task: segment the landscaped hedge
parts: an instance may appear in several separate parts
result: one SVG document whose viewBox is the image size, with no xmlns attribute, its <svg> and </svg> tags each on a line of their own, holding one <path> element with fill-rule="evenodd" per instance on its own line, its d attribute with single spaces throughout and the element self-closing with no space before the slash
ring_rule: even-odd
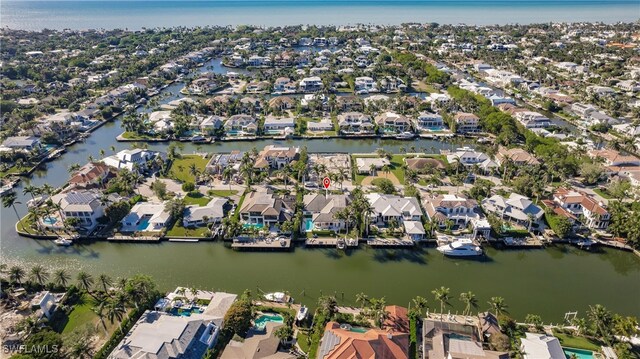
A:
<svg viewBox="0 0 640 359">
<path fill-rule="evenodd" d="M 410 339 L 409 354 L 409 358 L 417 358 L 417 323 L 415 318 L 411 318 L 410 321 Z"/>
</svg>

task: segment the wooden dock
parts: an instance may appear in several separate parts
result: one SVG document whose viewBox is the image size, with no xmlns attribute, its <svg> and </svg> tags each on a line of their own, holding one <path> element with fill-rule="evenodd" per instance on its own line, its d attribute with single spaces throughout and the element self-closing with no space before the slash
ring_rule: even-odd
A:
<svg viewBox="0 0 640 359">
<path fill-rule="evenodd" d="M 305 246 L 312 247 L 338 247 L 338 244 L 341 239 L 336 237 L 319 237 L 317 238 L 308 238 L 305 242 Z M 344 240 L 342 241 L 347 248 L 358 248 L 358 241 L 354 239 L 349 240 Z"/>
<path fill-rule="evenodd" d="M 506 247 L 517 248 L 540 248 L 544 247 L 544 243 L 536 237 L 526 237 L 520 238 L 508 237 L 501 240 Z"/>
<path fill-rule="evenodd" d="M 108 241 L 115 242 L 125 242 L 146 243 L 151 243 L 160 242 L 160 238 L 158 237 L 144 236 L 139 237 L 129 236 L 115 236 L 107 238 Z"/>
<path fill-rule="evenodd" d="M 290 250 L 292 243 L 290 238 L 269 239 L 261 238 L 255 239 L 234 239 L 230 247 L 237 250 L 245 250 L 249 251 L 254 250 L 258 251 L 262 250 L 271 251 L 285 251 Z"/>
</svg>

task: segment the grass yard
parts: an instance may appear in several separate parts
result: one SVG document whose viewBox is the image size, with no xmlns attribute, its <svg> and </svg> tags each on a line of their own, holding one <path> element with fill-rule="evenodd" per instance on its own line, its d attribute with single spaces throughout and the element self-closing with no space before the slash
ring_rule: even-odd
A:
<svg viewBox="0 0 640 359">
<path fill-rule="evenodd" d="M 201 172 L 205 169 L 208 159 L 198 155 L 184 155 L 180 158 L 175 159 L 171 166 L 169 173 L 169 177 L 174 178 L 180 181 L 185 182 L 194 182 L 195 178 L 190 172 L 189 167 L 190 169 L 191 164 L 195 164 L 196 168 Z"/>
<path fill-rule="evenodd" d="M 593 191 L 602 197 L 606 199 L 611 199 L 612 197 L 605 191 L 598 188 L 594 188 Z"/>
<path fill-rule="evenodd" d="M 587 338 L 583 337 L 575 336 L 568 334 L 558 332 L 554 330 L 553 333 L 559 340 L 563 347 L 569 347 L 573 348 L 589 350 L 594 351 L 599 351 L 600 347 L 603 343 Z"/>
<path fill-rule="evenodd" d="M 239 192 L 236 190 L 210 190 L 207 192 L 210 196 L 223 197 L 229 197 L 237 194 Z"/>
<path fill-rule="evenodd" d="M 171 237 L 205 237 L 208 231 L 208 227 L 186 228 L 187 227 L 178 226 L 176 221 L 176 223 L 168 232 L 167 230 L 166 236 Z"/>
<path fill-rule="evenodd" d="M 211 198 L 203 195 L 201 194 L 194 196 L 190 193 L 184 197 L 184 201 L 186 205 L 193 205 L 204 206 L 208 203 L 210 202 Z"/>
<path fill-rule="evenodd" d="M 68 320 L 66 324 L 63 329 L 61 334 L 66 335 L 70 334 L 76 329 L 86 326 L 87 324 L 91 324 L 95 325 L 99 321 L 99 317 L 93 310 L 93 300 L 85 295 L 83 303 L 75 305 L 73 309 L 68 316 Z"/>
<path fill-rule="evenodd" d="M 150 136 L 146 134 L 139 134 L 135 132 L 127 131 L 121 134 L 122 139 L 123 138 L 133 140 L 153 140 L 160 139 L 160 137 L 156 137 Z"/>
<path fill-rule="evenodd" d="M 309 351 L 308 334 L 305 333 L 301 331 L 298 331 L 296 341 L 301 350 L 305 352 L 306 354 Z"/>
</svg>

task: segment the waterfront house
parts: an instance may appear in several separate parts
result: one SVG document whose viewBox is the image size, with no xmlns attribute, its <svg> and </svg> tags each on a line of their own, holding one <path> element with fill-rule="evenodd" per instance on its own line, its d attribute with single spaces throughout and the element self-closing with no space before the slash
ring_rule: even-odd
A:
<svg viewBox="0 0 640 359">
<path fill-rule="evenodd" d="M 470 113 L 459 112 L 454 115 L 454 120 L 456 124 L 456 132 L 465 134 L 468 133 L 475 133 L 480 132 L 479 122 L 479 118 L 474 114 Z"/>
<path fill-rule="evenodd" d="M 291 117 L 278 117 L 269 115 L 265 118 L 264 123 L 264 133 L 269 134 L 279 134 L 277 135 L 285 134 L 289 134 L 293 133 L 295 125 L 295 120 Z"/>
<path fill-rule="evenodd" d="M 289 198 L 282 198 L 276 195 L 272 190 L 263 187 L 259 187 L 246 195 L 239 212 L 243 222 L 249 225 L 258 226 L 262 226 L 269 228 L 292 218 L 293 214 L 293 201 L 290 201 Z"/>
<path fill-rule="evenodd" d="M 323 85 L 322 80 L 319 76 L 314 76 L 312 77 L 303 78 L 300 82 L 299 85 L 301 91 L 304 92 L 316 92 L 322 89 Z"/>
<path fill-rule="evenodd" d="M 122 232 L 155 232 L 160 231 L 165 228 L 171 218 L 170 213 L 165 210 L 165 202 L 137 202 L 131 209 L 128 215 L 125 216 L 121 221 L 122 226 L 121 229 Z"/>
<path fill-rule="evenodd" d="M 295 108 L 296 104 L 296 103 L 295 99 L 288 96 L 277 96 L 269 100 L 269 106 L 272 110 L 283 111 Z"/>
<path fill-rule="evenodd" d="M 373 134 L 375 130 L 375 126 L 372 119 L 369 115 L 364 114 L 360 112 L 346 112 L 338 115 L 338 122 L 340 130 L 340 133 L 347 136 L 352 135 L 366 135 Z"/>
<path fill-rule="evenodd" d="M 390 165 L 390 161 L 386 158 L 370 157 L 356 157 L 355 159 L 357 172 L 359 174 L 367 174 L 374 175 L 374 172 L 379 170 L 386 166 Z"/>
<path fill-rule="evenodd" d="M 148 123 L 152 124 L 155 131 L 161 132 L 165 132 L 173 129 L 173 120 L 172 116 L 171 111 L 155 111 L 148 115 Z"/>
<path fill-rule="evenodd" d="M 318 121 L 308 121 L 306 125 L 307 125 L 307 130 L 313 132 L 323 132 L 332 131 L 334 130 L 334 126 L 333 122 L 330 118 L 326 117 L 324 118 L 323 118 Z"/>
<path fill-rule="evenodd" d="M 393 219 L 396 223 L 401 226 L 404 221 L 421 221 L 423 214 L 420 204 L 416 198 L 412 197 L 402 197 L 395 195 L 389 195 L 377 193 L 370 193 L 365 195 L 373 210 L 369 215 L 370 219 L 370 224 L 380 227 L 387 227 Z"/>
<path fill-rule="evenodd" d="M 429 112 L 420 112 L 417 117 L 413 121 L 414 126 L 417 132 L 422 132 L 439 131 L 444 128 L 443 118 L 438 114 L 433 113 Z"/>
<path fill-rule="evenodd" d="M 158 157 L 164 157 L 164 154 L 148 150 L 140 149 L 127 149 L 119 152 L 114 155 L 104 158 L 101 162 L 116 169 L 126 169 L 130 171 L 135 171 L 142 172 L 146 163 Z"/>
<path fill-rule="evenodd" d="M 295 92 L 297 87 L 291 80 L 289 77 L 278 77 L 274 82 L 274 92 L 280 93 L 291 92 Z"/>
<path fill-rule="evenodd" d="M 244 114 L 237 114 L 239 115 L 234 115 L 228 118 L 224 125 L 224 128 L 227 136 L 242 136 L 249 135 L 247 136 L 255 135 L 258 129 L 257 120 L 252 116 Z"/>
<path fill-rule="evenodd" d="M 270 85 L 270 83 L 266 81 L 252 81 L 254 82 L 249 82 L 245 87 L 246 92 L 249 93 L 260 93 L 265 92 L 269 89 Z"/>
<path fill-rule="evenodd" d="M 400 91 L 407 91 L 407 86 L 401 78 L 392 76 L 386 76 L 380 80 L 380 89 L 383 91 L 388 93 Z"/>
<path fill-rule="evenodd" d="M 363 110 L 363 102 L 359 97 L 355 96 L 338 96 L 336 99 L 336 105 L 340 111 L 359 111 Z"/>
<path fill-rule="evenodd" d="M 39 138 L 32 136 L 12 136 L 14 137 L 9 137 L 4 140 L 0 148 L 0 151 L 20 151 L 29 152 L 33 150 L 38 150 L 41 148 L 41 144 Z"/>
<path fill-rule="evenodd" d="M 544 334 L 526 332 L 524 338 L 520 338 L 521 343 L 520 349 L 523 353 L 523 359 L 566 359 L 566 356 L 559 342 L 558 338 Z"/>
<path fill-rule="evenodd" d="M 31 308 L 37 313 L 36 315 L 40 318 L 43 316 L 50 320 L 56 309 L 56 299 L 54 294 L 48 291 L 40 291 L 35 295 L 31 301 Z"/>
<path fill-rule="evenodd" d="M 590 104 L 576 103 L 575 103 L 571 105 L 571 111 L 582 118 L 584 118 L 588 117 L 590 113 L 596 110 L 594 106 Z"/>
<path fill-rule="evenodd" d="M 500 145 L 495 158 L 497 165 L 502 165 L 509 162 L 518 167 L 527 166 L 533 166 L 541 164 L 536 158 L 526 151 L 520 148 L 516 148 L 508 149 Z"/>
<path fill-rule="evenodd" d="M 618 151 L 611 149 L 602 149 L 598 150 L 594 150 L 588 151 L 589 157 L 598 159 L 602 160 L 605 166 L 613 167 L 616 166 L 620 167 L 623 166 L 640 166 L 640 159 L 634 156 L 630 155 L 623 155 Z"/>
<path fill-rule="evenodd" d="M 199 119 L 199 128 L 203 134 L 211 135 L 215 134 L 218 130 L 222 128 L 226 120 L 226 118 L 216 115 L 212 115 Z"/>
<path fill-rule="evenodd" d="M 605 208 L 603 204 L 596 201 L 593 197 L 588 195 L 584 192 L 559 187 L 553 195 L 553 201 L 562 209 L 563 215 L 567 217 L 571 220 L 578 220 L 585 226 L 592 229 L 607 229 L 610 219 L 610 214 Z"/>
<path fill-rule="evenodd" d="M 458 162 L 462 164 L 467 167 L 481 164 L 490 159 L 487 155 L 482 152 L 476 151 L 469 147 L 463 147 L 458 149 L 454 152 L 447 154 L 447 161 L 450 163 Z"/>
<path fill-rule="evenodd" d="M 529 129 L 534 128 L 543 128 L 548 127 L 552 124 L 549 118 L 537 112 L 531 111 L 520 111 L 515 113 L 515 119 L 519 122 L 525 127 Z"/>
<path fill-rule="evenodd" d="M 484 314 L 478 317 L 474 316 L 442 315 L 434 313 L 423 319 L 422 330 L 423 359 L 457 359 L 461 358 L 468 359 L 509 359 L 508 353 L 489 350 L 484 342 L 492 335 L 501 334 L 496 318 L 490 315 Z"/>
<path fill-rule="evenodd" d="M 220 224 L 225 214 L 225 210 L 228 200 L 225 198 L 216 197 L 212 199 L 204 206 L 192 205 L 186 206 L 183 213 L 183 227 L 195 227 L 210 224 Z"/>
<path fill-rule="evenodd" d="M 376 81 L 373 78 L 364 76 L 362 77 L 356 77 L 354 82 L 355 90 L 356 92 L 360 91 L 371 92 L 378 92 L 377 85 Z"/>
<path fill-rule="evenodd" d="M 68 182 L 73 188 L 101 187 L 105 184 L 110 173 L 109 166 L 103 163 L 97 162 L 89 162 L 73 173 Z"/>
<path fill-rule="evenodd" d="M 416 157 L 412 158 L 404 158 L 404 161 L 408 169 L 410 169 L 418 173 L 426 173 L 438 170 L 443 170 L 447 167 L 443 162 L 439 160 L 434 158 L 422 157 Z"/>
<path fill-rule="evenodd" d="M 455 225 L 466 227 L 469 222 L 479 218 L 477 202 L 462 195 L 452 194 L 441 194 L 436 196 L 423 196 L 422 203 L 428 217 L 433 223 L 437 223 L 439 227 L 443 228 L 447 226 L 448 220 Z"/>
<path fill-rule="evenodd" d="M 218 359 L 295 359 L 299 357 L 287 351 L 283 350 L 278 350 L 280 345 L 281 340 L 276 335 L 276 331 L 284 325 L 282 322 L 268 321 L 263 328 L 251 327 L 245 337 L 240 340 L 232 339 L 224 349 Z"/>
<path fill-rule="evenodd" d="M 60 212 L 63 221 L 70 218 L 77 218 L 80 227 L 88 231 L 93 230 L 98 223 L 98 219 L 103 216 L 105 207 L 100 199 L 100 193 L 92 191 L 72 191 L 61 193 L 54 195 L 51 199 L 54 203 L 60 205 Z"/>
<path fill-rule="evenodd" d="M 304 215 L 304 220 L 302 224 L 302 230 L 307 232 L 313 230 L 322 230 L 339 231 L 346 228 L 346 219 L 339 219 L 335 217 L 336 213 L 346 208 L 350 202 L 348 195 L 340 194 L 342 195 L 331 194 L 327 195 L 318 193 L 306 194 L 303 199 L 304 205 L 303 213 Z"/>
<path fill-rule="evenodd" d="M 407 118 L 402 115 L 392 112 L 385 112 L 375 117 L 376 122 L 378 126 L 381 130 L 383 134 L 396 134 L 404 132 L 411 131 L 411 123 Z"/>
<path fill-rule="evenodd" d="M 498 217 L 512 222 L 527 226 L 530 224 L 537 224 L 544 214 L 544 212 L 540 207 L 536 205 L 527 197 L 512 192 L 509 197 L 505 198 L 497 194 L 482 201 L 482 206 L 484 211 L 492 213 Z"/>
<path fill-rule="evenodd" d="M 215 90 L 221 86 L 220 82 L 218 79 L 206 76 L 208 77 L 202 77 L 194 80 L 188 85 L 187 89 L 189 93 L 196 95 L 207 95 L 212 94 Z"/>
<path fill-rule="evenodd" d="M 269 145 L 259 152 L 258 156 L 254 164 L 254 168 L 264 168 L 279 169 L 289 164 L 298 159 L 300 149 L 297 147 L 282 147 L 274 145 Z"/>
<path fill-rule="evenodd" d="M 224 318 L 237 296 L 233 294 L 199 290 L 196 294 L 185 288 L 179 288 L 158 301 L 152 310 L 145 311 L 128 333 L 109 355 L 107 359 L 126 359 L 143 358 L 166 359 L 202 359 L 206 352 L 216 344 L 221 330 L 224 326 Z M 188 311 L 189 315 L 182 315 Z"/>
<path fill-rule="evenodd" d="M 325 331 L 320 343 L 317 359 L 367 358 L 408 359 L 409 345 L 408 323 L 407 312 L 405 308 L 394 306 L 388 306 L 383 309 L 390 315 L 381 328 L 354 328 L 350 325 L 331 321 L 326 324 Z"/>
</svg>

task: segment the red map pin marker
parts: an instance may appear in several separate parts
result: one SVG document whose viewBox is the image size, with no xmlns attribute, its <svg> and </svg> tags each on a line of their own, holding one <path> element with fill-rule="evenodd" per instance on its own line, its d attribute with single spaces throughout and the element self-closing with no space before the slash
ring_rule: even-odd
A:
<svg viewBox="0 0 640 359">
<path fill-rule="evenodd" d="M 331 179 L 329 177 L 325 177 L 322 182 L 325 189 L 328 189 L 330 187 L 331 183 Z"/>
</svg>

